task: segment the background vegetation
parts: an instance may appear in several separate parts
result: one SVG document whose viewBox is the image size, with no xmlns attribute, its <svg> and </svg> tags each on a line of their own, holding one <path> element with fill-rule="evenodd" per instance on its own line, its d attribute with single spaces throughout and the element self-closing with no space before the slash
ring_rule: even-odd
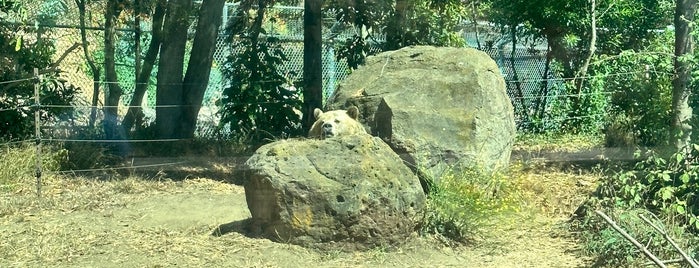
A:
<svg viewBox="0 0 699 268">
<path fill-rule="evenodd" d="M 566 150 L 562 142 L 584 140 L 583 149 L 620 146 L 662 149 L 655 153 L 641 153 L 630 165 L 608 166 L 596 192 L 579 210 L 571 225 L 585 244 L 586 251 L 609 265 L 635 265 L 642 256 L 603 223 L 593 211 L 604 210 L 641 240 L 649 241 L 662 257 L 671 257 L 672 249 L 654 232 L 638 220 L 637 214 L 650 214 L 696 258 L 699 221 L 697 174 L 699 147 L 690 142 L 695 134 L 689 126 L 698 125 L 691 108 L 696 106 L 697 71 L 690 68 L 696 63 L 696 52 L 689 46 L 696 37 L 695 0 L 569 1 L 456 0 L 382 1 L 306 1 L 336 18 L 319 33 L 331 42 L 336 56 L 355 69 L 371 54 L 412 45 L 471 46 L 488 51 L 499 45 L 512 50 L 508 62 L 500 62 L 502 68 L 509 70 L 508 90 L 517 109 L 521 149 Z M 238 8 L 230 9 L 225 48 L 217 48 L 221 26 L 219 22 L 226 0 L 212 0 L 194 4 L 188 0 L 97 1 L 77 0 L 16 1 L 0 0 L 0 141 L 4 153 L 0 161 L 0 183 L 5 191 L 25 181 L 32 172 L 32 147 L 14 142 L 28 140 L 47 142 L 59 137 L 66 141 L 47 148 L 44 170 L 99 168 L 120 164 L 119 157 L 132 154 L 137 141 L 155 139 L 157 143 L 140 147 L 149 156 L 168 146 L 173 153 L 208 151 L 181 148 L 182 144 L 200 147 L 208 142 L 194 135 L 213 66 L 226 82 L 215 112 L 218 131 L 208 137 L 236 141 L 239 148 L 254 149 L 256 145 L 281 137 L 298 136 L 304 133 L 299 111 L 322 106 L 322 96 L 315 85 L 321 75 L 297 66 L 302 78 L 290 71 L 279 33 L 292 32 L 291 20 L 269 10 L 278 4 L 298 6 L 300 1 L 234 1 Z M 443 176 L 430 196 L 431 211 L 423 225 L 424 233 L 436 233 L 457 241 L 465 241 L 479 228 L 481 216 L 508 212 L 519 186 L 506 182 L 518 174 L 485 174 L 476 170 Z M 85 59 L 76 68 L 81 75 L 94 78 L 92 91 L 80 89 L 65 79 L 62 59 L 80 48 Z M 535 54 L 543 43 L 545 67 L 541 73 L 528 74 L 515 61 L 515 51 L 524 48 Z M 54 35 L 63 29 L 56 20 L 67 17 L 81 32 L 81 41 L 68 48 Z M 157 105 L 153 121 L 145 120 L 140 105 L 144 101 Z M 35 136 L 34 112 L 38 112 L 42 134 L 60 133 L 47 139 Z M 499 30 L 498 39 L 478 34 L 486 24 Z M 212 62 L 213 53 L 228 53 L 230 60 L 220 63 Z M 524 83 L 534 83 L 535 95 L 523 95 Z M 75 145 L 70 139 L 95 142 L 93 147 Z M 319 48 L 304 55 L 321 62 Z M 40 90 L 40 107 L 33 104 L 35 85 Z M 98 32 L 87 33 L 88 25 L 104 25 Z M 121 88 L 121 81 L 134 80 L 134 88 Z M 476 32 L 475 41 L 463 38 L 466 32 Z M 87 104 L 91 111 L 78 111 L 74 107 Z M 33 74 L 35 67 L 42 75 L 40 80 Z M 266 32 L 266 25 L 280 30 Z M 312 25 L 305 20 L 302 29 Z M 539 139 L 542 143 L 526 144 Z"/>
</svg>

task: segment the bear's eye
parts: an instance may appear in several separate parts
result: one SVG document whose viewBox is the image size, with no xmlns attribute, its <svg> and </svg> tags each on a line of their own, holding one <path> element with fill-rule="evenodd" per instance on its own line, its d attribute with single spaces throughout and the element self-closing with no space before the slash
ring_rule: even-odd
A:
<svg viewBox="0 0 699 268">
<path fill-rule="evenodd" d="M 335 119 L 334 122 L 336 123 L 340 123 L 340 120 L 339 119 Z"/>
</svg>

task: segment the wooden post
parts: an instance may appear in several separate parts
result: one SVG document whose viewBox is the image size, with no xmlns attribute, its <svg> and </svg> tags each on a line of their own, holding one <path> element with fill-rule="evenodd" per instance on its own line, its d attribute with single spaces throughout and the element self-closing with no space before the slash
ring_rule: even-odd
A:
<svg viewBox="0 0 699 268">
<path fill-rule="evenodd" d="M 35 123 L 35 132 L 36 154 L 36 168 L 35 172 L 36 178 L 37 196 L 41 197 L 41 178 L 42 174 L 41 145 L 41 132 L 40 128 L 41 124 L 40 119 L 40 113 L 41 109 L 40 100 L 40 88 L 41 78 L 37 68 L 34 68 L 33 74 L 34 76 L 34 93 L 35 103 L 34 107 Z"/>
</svg>

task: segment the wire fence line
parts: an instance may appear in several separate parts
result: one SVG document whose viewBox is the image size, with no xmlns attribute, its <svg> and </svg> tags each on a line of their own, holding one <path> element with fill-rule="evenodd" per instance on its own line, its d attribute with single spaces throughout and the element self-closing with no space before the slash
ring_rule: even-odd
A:
<svg viewBox="0 0 699 268">
<path fill-rule="evenodd" d="M 66 128 L 67 130 L 76 129 L 79 131 L 81 126 L 64 126 L 59 123 L 53 122 L 46 122 L 42 123 L 37 115 L 47 108 L 70 108 L 101 109 L 108 108 L 111 106 L 97 105 L 62 105 L 42 104 L 41 99 L 39 87 L 42 83 L 42 76 L 37 76 L 24 81 L 35 81 L 35 96 L 31 99 L 25 101 L 30 102 L 34 101 L 34 104 L 21 105 L 1 109 L 0 113 L 25 108 L 33 108 L 37 116 L 34 122 L 37 130 L 33 139 L 28 139 L 13 141 L 1 142 L 0 146 L 6 147 L 21 144 L 28 144 L 31 142 L 36 146 L 37 162 L 36 166 L 37 188 L 37 194 L 41 196 L 41 177 L 46 174 L 74 174 L 92 172 L 97 172 L 127 170 L 134 170 L 170 166 L 175 166 L 187 163 L 187 161 L 180 161 L 156 164 L 138 165 L 131 165 L 111 167 L 105 167 L 86 169 L 79 169 L 52 171 L 44 173 L 41 166 L 41 148 L 42 144 L 57 143 L 80 143 L 121 144 L 148 143 L 165 143 L 186 141 L 190 141 L 193 139 L 105 139 L 75 138 L 65 137 L 57 138 L 50 135 L 43 135 L 41 130 Z M 603 117 L 606 114 L 589 114 L 591 115 L 571 116 L 567 116 L 552 118 L 546 118 L 532 122 L 526 120 L 521 118 L 514 119 L 518 125 L 529 125 L 537 123 L 560 122 L 568 120 Z M 143 107 L 144 106 L 118 106 L 118 108 L 134 107 L 138 107 L 150 109 L 165 108 L 174 108 L 191 107 L 195 106 L 215 110 L 218 106 L 201 104 L 203 105 L 159 105 Z M 577 94 L 540 95 L 525 96 L 519 98 L 564 98 L 581 96 Z M 242 104 L 283 103 L 283 100 L 278 102 L 238 102 Z M 581 93 L 586 95 L 603 94 L 611 94 L 616 92 L 593 92 L 589 93 Z M 626 75 L 629 73 L 622 73 L 618 74 L 608 74 L 608 76 L 619 75 Z M 513 101 L 519 97 L 510 96 Z M 199 120 L 198 123 L 206 123 Z"/>
<path fill-rule="evenodd" d="M 8 108 L 0 108 L 0 112 L 3 112 L 16 110 L 25 109 L 23 108 L 37 107 L 34 105 L 19 105 L 21 106 L 17 106 Z"/>
<path fill-rule="evenodd" d="M 101 110 L 105 108 L 142 108 L 146 110 L 154 110 L 160 108 L 179 108 L 198 107 L 208 111 L 205 116 L 209 116 L 206 120 L 216 119 L 217 111 L 221 106 L 208 104 L 176 105 L 137 105 L 133 106 L 125 105 L 112 106 L 102 105 L 85 105 L 81 104 L 71 105 L 59 105 L 35 103 L 0 109 L 0 112 L 30 108 L 34 108 L 40 110 L 43 108 L 63 108 L 86 109 L 94 109 Z M 578 94 L 547 94 L 532 94 L 525 96 L 514 96 L 510 93 L 510 98 L 513 102 L 513 104 L 517 104 L 516 100 L 520 100 L 525 99 L 529 100 L 536 99 L 560 99 L 572 97 L 599 95 L 606 95 L 618 93 L 623 93 L 620 91 L 614 91 L 608 92 L 603 91 L 599 92 L 586 92 Z M 149 140 L 145 140 L 141 141 L 137 140 L 98 140 L 55 138 L 44 138 L 40 141 L 65 142 L 93 142 L 97 143 L 140 142 L 165 142 L 178 141 L 181 139 Z M 517 124 L 530 124 L 544 122 L 558 122 L 573 119 L 580 119 L 584 117 L 572 117 L 546 118 L 536 120 L 536 122 L 527 122 L 527 118 L 523 118 L 520 116 L 515 119 Z M 633 72 L 612 73 L 601 75 L 585 76 L 589 78 L 594 77 L 609 77 L 632 74 L 647 73 L 647 71 L 637 71 Z M 267 101 L 263 102 L 237 102 L 231 104 L 233 105 L 248 105 L 278 103 L 285 103 L 282 101 Z M 561 81 L 557 78 L 535 80 L 538 81 Z M 31 77 L 22 81 L 29 81 L 33 80 L 39 82 L 37 77 Z M 606 114 L 594 114 L 585 117 L 596 117 L 603 116 Z M 509 80 L 508 83 L 517 82 L 522 82 L 520 81 Z M 11 142 L 8 144 L 22 143 L 21 142 Z M 0 145 L 5 145 L 9 143 L 0 143 Z M 44 128 L 52 126 L 40 126 Z M 28 99 L 27 102 L 32 101 Z"/>
<path fill-rule="evenodd" d="M 4 85 L 18 83 L 22 82 L 29 81 L 36 79 L 35 77 L 31 77 L 29 78 L 25 78 L 12 80 L 0 81 L 0 85 Z"/>
<path fill-rule="evenodd" d="M 49 174 L 63 175 L 68 174 L 87 173 L 105 171 L 133 170 L 137 169 L 141 169 L 159 167 L 171 166 L 180 165 L 192 162 L 193 161 L 179 161 L 175 162 L 170 162 L 155 164 L 133 165 L 122 166 L 116 167 L 100 168 L 86 169 L 82 169 L 68 170 L 49 172 Z"/>
</svg>

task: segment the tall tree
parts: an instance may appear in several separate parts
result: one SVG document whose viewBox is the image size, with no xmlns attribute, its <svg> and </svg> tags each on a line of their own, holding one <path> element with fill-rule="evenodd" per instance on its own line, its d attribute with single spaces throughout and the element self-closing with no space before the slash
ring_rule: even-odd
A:
<svg viewBox="0 0 699 268">
<path fill-rule="evenodd" d="M 303 116 L 302 120 L 304 129 L 309 130 L 314 122 L 313 113 L 313 109 L 322 107 L 322 35 L 321 20 L 322 16 L 321 12 L 322 0 L 304 0 L 304 40 L 303 75 L 303 95 L 304 99 L 303 108 Z"/>
<path fill-rule="evenodd" d="M 115 42 L 116 22 L 122 10 L 122 6 L 118 0 L 108 0 L 106 5 L 104 31 L 104 63 L 106 90 L 105 94 L 104 121 L 103 120 L 105 136 L 108 139 L 120 139 L 121 137 L 118 125 L 118 107 L 121 96 L 123 92 L 121 87 L 118 83 L 115 60 Z"/>
<path fill-rule="evenodd" d="M 133 126 L 137 126 L 141 124 L 144 116 L 141 104 L 147 90 L 151 76 L 152 71 L 159 52 L 162 41 L 161 39 L 163 22 L 165 14 L 167 0 L 158 0 L 152 16 L 152 23 L 151 40 L 142 63 L 140 70 L 138 70 L 137 78 L 134 92 L 130 102 L 127 112 L 122 121 L 122 126 L 127 133 L 131 131 Z"/>
<path fill-rule="evenodd" d="M 156 109 L 156 129 L 160 138 L 189 138 L 193 137 L 196 125 L 196 120 L 207 85 L 211 68 L 212 58 L 222 17 L 222 11 L 225 0 L 204 0 L 200 7 L 197 26 L 186 74 L 184 74 L 185 57 L 187 38 L 187 31 L 190 25 L 189 18 L 191 6 L 191 0 L 170 0 L 168 4 L 162 32 L 162 41 L 157 78 Z"/>
<path fill-rule="evenodd" d="M 197 119 L 208 83 L 219 31 L 222 20 L 223 8 L 226 0 L 204 0 L 200 12 L 193 44 L 193 49 L 191 53 L 183 83 L 183 104 L 182 118 L 180 128 L 184 138 L 193 138 L 196 126 Z"/>
<path fill-rule="evenodd" d="M 690 122 L 692 115 L 692 109 L 689 103 L 691 92 L 690 81 L 692 68 L 691 61 L 687 58 L 694 54 L 694 41 L 692 35 L 692 26 L 694 21 L 697 5 L 697 0 L 677 0 L 676 4 L 674 17 L 675 35 L 675 57 L 674 62 L 675 74 L 672 81 L 673 91 L 672 105 L 673 117 L 672 124 L 673 134 L 671 137 L 675 140 L 671 143 L 675 145 L 676 149 L 680 149 L 689 144 L 692 130 Z"/>
<path fill-rule="evenodd" d="M 189 22 L 189 12 L 191 8 L 191 0 L 169 0 L 167 6 L 166 16 L 164 23 L 159 65 L 158 64 L 156 99 L 156 118 L 155 123 L 158 136 L 165 139 L 170 138 L 178 138 L 182 135 L 177 131 L 180 120 L 183 95 L 183 85 L 182 87 L 185 52 Z"/>
<path fill-rule="evenodd" d="M 92 128 L 96 120 L 97 105 L 98 105 L 100 89 L 101 69 L 97 64 L 91 55 L 88 48 L 89 42 L 88 42 L 86 26 L 87 0 L 75 0 L 76 5 L 78 6 L 79 12 L 79 17 L 81 41 L 83 53 L 86 61 L 92 73 L 93 85 L 91 105 L 92 107 L 90 113 L 89 124 Z"/>
</svg>

